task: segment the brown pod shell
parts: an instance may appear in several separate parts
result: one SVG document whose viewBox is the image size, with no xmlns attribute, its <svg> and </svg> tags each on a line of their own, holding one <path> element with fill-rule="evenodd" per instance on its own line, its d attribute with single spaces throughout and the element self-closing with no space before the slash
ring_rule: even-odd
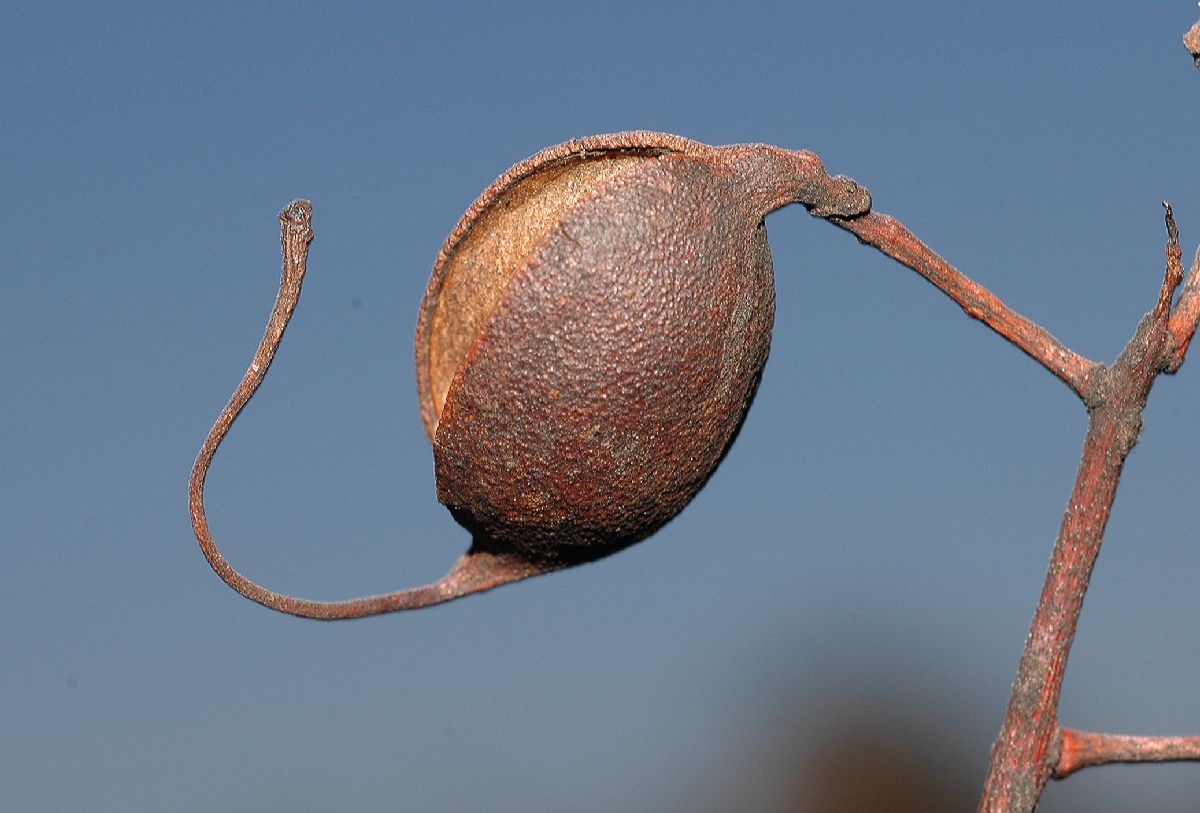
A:
<svg viewBox="0 0 1200 813">
<path fill-rule="evenodd" d="M 475 548 L 513 554 L 545 570 L 597 558 L 648 536 L 681 511 L 711 475 L 743 422 L 768 354 L 775 307 L 772 265 L 763 219 L 770 210 L 810 195 L 814 177 L 830 182 L 814 155 L 759 145 L 714 147 L 659 133 L 629 133 L 570 142 L 537 154 L 502 176 L 469 208 L 438 257 L 422 306 L 415 343 L 421 413 L 434 448 L 438 497 L 475 536 Z M 846 211 L 868 206 L 850 194 Z"/>
</svg>

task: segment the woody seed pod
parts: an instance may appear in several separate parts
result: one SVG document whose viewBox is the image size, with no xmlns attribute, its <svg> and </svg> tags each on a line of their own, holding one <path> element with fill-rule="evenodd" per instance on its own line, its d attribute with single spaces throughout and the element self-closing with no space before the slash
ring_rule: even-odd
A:
<svg viewBox="0 0 1200 813">
<path fill-rule="evenodd" d="M 544 150 L 500 176 L 470 207 L 441 250 L 423 300 L 416 335 L 416 368 L 422 417 L 433 445 L 438 497 L 475 536 L 475 548 L 516 557 L 538 572 L 598 558 L 649 536 L 683 509 L 711 476 L 743 422 L 767 357 L 774 314 L 774 282 L 763 217 L 780 206 L 799 200 L 820 214 L 856 215 L 870 207 L 867 192 L 846 179 L 828 177 L 815 155 L 758 145 L 713 148 L 677 136 L 638 132 L 584 139 Z"/>
<path fill-rule="evenodd" d="M 715 470 L 746 415 L 767 357 L 774 314 L 774 286 L 763 217 L 784 204 L 799 202 L 821 217 L 853 217 L 870 209 L 869 193 L 847 178 L 827 176 L 817 156 L 763 145 L 711 147 L 666 133 L 632 132 L 581 139 L 544 150 L 506 172 L 469 208 L 439 253 L 421 308 L 416 335 L 416 368 L 422 418 L 433 444 L 438 497 L 473 535 L 473 544 L 442 579 L 430 584 L 342 601 L 317 601 L 274 592 L 244 577 L 222 556 L 208 528 L 203 499 L 204 481 L 216 450 L 265 377 L 298 299 L 312 236 L 310 203 L 296 200 L 279 215 L 284 262 L 276 304 L 252 362 L 202 445 L 189 481 L 189 501 L 197 542 L 215 573 L 240 594 L 282 612 L 328 620 L 421 608 L 604 556 L 647 537 L 684 508 Z"/>
</svg>

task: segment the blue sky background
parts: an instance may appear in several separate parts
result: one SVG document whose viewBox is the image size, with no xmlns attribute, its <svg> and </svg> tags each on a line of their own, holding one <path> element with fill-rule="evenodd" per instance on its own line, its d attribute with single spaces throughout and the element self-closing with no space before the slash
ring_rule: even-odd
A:
<svg viewBox="0 0 1200 813">
<path fill-rule="evenodd" d="M 191 536 L 184 489 L 195 451 L 258 343 L 279 275 L 277 212 L 294 197 L 313 199 L 315 237 L 303 299 L 270 378 L 216 459 L 207 488 L 212 529 L 232 563 L 265 586 L 332 599 L 423 583 L 441 575 L 469 541 L 434 497 L 431 455 L 418 417 L 410 350 L 418 303 L 439 245 L 475 196 L 509 165 L 547 145 L 594 132 L 656 128 L 712 143 L 759 141 L 810 150 L 873 190 L 876 209 L 896 215 L 947 258 L 1088 357 L 1111 361 L 1154 300 L 1163 270 L 1161 199 L 1174 202 L 1188 258 L 1200 240 L 1200 77 L 1178 40 L 1196 17 L 1195 3 L 785 3 L 484 5 L 4 4 L 0 40 L 0 494 L 0 808 L 17 811 L 404 810 L 546 811 L 811 809 L 839 754 L 860 762 L 854 782 L 871 784 L 895 751 L 929 773 L 914 793 L 972 810 L 1086 429 L 1084 409 L 1067 389 L 910 273 L 794 206 L 768 218 L 778 284 L 777 331 L 762 387 L 738 443 L 695 503 L 654 538 L 606 561 L 417 613 L 330 625 L 283 617 L 236 596 L 209 571 Z M 1065 725 L 1137 733 L 1199 733 L 1200 361 L 1154 389 L 1141 441 L 1129 462 L 1073 652 L 1061 709 Z M 1181 810 L 1195 805 L 1200 766 L 1093 769 L 1047 789 L 1041 810 Z"/>
</svg>

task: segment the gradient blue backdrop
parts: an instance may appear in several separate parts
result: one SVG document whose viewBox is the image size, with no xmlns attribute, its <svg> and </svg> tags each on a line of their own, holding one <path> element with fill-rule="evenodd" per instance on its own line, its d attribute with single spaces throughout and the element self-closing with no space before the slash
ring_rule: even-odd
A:
<svg viewBox="0 0 1200 813">
<path fill-rule="evenodd" d="M 1111 360 L 1154 300 L 1162 272 L 1162 198 L 1174 202 L 1188 258 L 1200 238 L 1199 76 L 1178 40 L 1196 16 L 1195 4 L 1090 2 L 495 5 L 3 4 L 0 19 L 0 808 L 13 811 L 408 810 L 568 811 L 777 810 L 818 778 L 813 755 L 858 723 L 910 737 L 973 806 L 1077 460 L 1086 414 L 1068 390 L 908 272 L 794 206 L 768 218 L 778 280 L 777 332 L 762 388 L 737 445 L 697 501 L 652 540 L 603 562 L 422 612 L 330 625 L 279 616 L 232 593 L 207 568 L 190 533 L 184 487 L 195 451 L 256 346 L 278 281 L 277 211 L 295 196 L 313 199 L 315 236 L 304 297 L 271 376 L 217 459 L 209 480 L 209 519 L 229 558 L 249 576 L 279 590 L 330 599 L 436 579 L 469 542 L 433 496 L 431 456 L 417 415 L 410 347 L 417 306 L 438 247 L 467 205 L 504 168 L 545 146 L 592 132 L 658 128 L 711 143 L 760 141 L 809 150 L 872 189 L 877 209 L 897 215 L 946 257 L 1087 356 Z M 1067 725 L 1131 732 L 1198 733 L 1200 362 L 1156 387 L 1113 514 L 1067 677 L 1061 713 Z M 1049 788 L 1041 810 L 1181 810 L 1195 805 L 1200 767 L 1099 768 Z"/>
</svg>

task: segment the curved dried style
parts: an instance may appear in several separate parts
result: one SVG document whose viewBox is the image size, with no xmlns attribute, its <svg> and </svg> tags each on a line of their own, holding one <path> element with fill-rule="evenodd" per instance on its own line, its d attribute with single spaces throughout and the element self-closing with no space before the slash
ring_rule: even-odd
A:
<svg viewBox="0 0 1200 813">
<path fill-rule="evenodd" d="M 205 514 L 203 489 L 208 469 L 218 448 L 238 416 L 262 383 L 298 301 L 307 261 L 308 246 L 312 239 L 311 203 L 297 199 L 281 212 L 280 220 L 283 261 L 279 291 L 263 338 L 248 369 L 206 438 L 194 464 L 189 484 L 189 503 L 194 531 L 203 554 L 214 571 L 232 588 L 247 598 L 280 612 L 320 620 L 338 620 L 427 607 L 534 575 L 537 571 L 527 564 L 486 551 L 473 550 L 464 555 L 442 579 L 434 583 L 390 593 L 341 601 L 320 601 L 295 597 L 272 591 L 244 577 L 224 558 L 211 536 Z"/>
</svg>

